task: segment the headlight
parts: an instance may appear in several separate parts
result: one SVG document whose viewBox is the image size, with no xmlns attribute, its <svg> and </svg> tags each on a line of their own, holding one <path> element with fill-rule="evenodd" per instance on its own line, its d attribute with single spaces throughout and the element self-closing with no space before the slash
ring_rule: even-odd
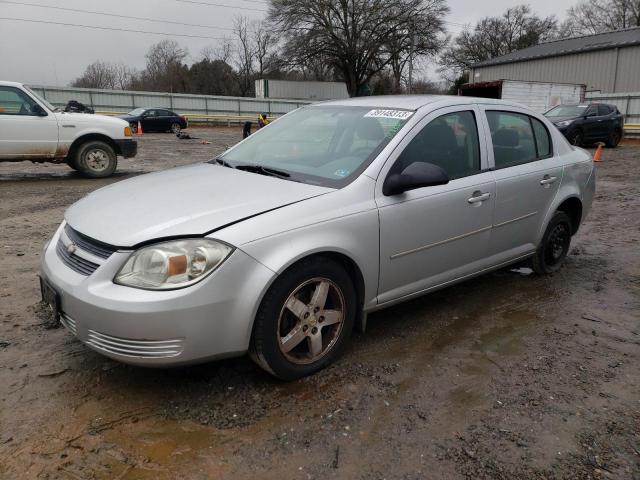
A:
<svg viewBox="0 0 640 480">
<path fill-rule="evenodd" d="M 564 127 L 569 126 L 572 122 L 573 124 L 573 120 L 564 120 L 566 121 L 562 121 L 554 124 L 559 127 Z"/>
<path fill-rule="evenodd" d="M 124 128 L 124 136 L 127 137 L 132 137 L 132 131 L 130 127 L 128 126 Z"/>
<path fill-rule="evenodd" d="M 114 278 L 115 283 L 136 288 L 155 290 L 167 290 L 185 287 L 196 283 L 204 278 L 216 269 L 229 255 L 233 249 L 229 246 L 217 241 L 206 239 L 188 239 L 161 243 L 142 248 L 131 254 L 125 264 Z"/>
</svg>

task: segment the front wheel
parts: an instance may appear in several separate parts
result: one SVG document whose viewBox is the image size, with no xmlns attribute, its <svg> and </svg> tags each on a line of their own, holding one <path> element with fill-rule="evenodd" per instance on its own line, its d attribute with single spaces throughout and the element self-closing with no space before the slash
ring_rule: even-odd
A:
<svg viewBox="0 0 640 480">
<path fill-rule="evenodd" d="M 315 373 L 330 364 L 339 356 L 352 332 L 356 310 L 356 296 L 353 284 L 348 274 L 339 264 L 328 258 L 318 257 L 303 261 L 292 267 L 276 280 L 266 294 L 260 306 L 256 317 L 250 354 L 253 360 L 270 373 L 284 380 L 293 380 Z"/>
<path fill-rule="evenodd" d="M 538 274 L 547 274 L 556 272 L 560 269 L 566 257 L 570 247 L 572 227 L 571 221 L 568 215 L 558 210 L 552 217 L 541 241 L 532 260 L 532 269 Z"/>
<path fill-rule="evenodd" d="M 89 141 L 79 147 L 76 154 L 75 163 L 79 172 L 84 176 L 90 178 L 103 178 L 112 175 L 116 169 L 117 165 L 117 158 L 114 149 L 106 143 L 101 141 Z"/>
</svg>

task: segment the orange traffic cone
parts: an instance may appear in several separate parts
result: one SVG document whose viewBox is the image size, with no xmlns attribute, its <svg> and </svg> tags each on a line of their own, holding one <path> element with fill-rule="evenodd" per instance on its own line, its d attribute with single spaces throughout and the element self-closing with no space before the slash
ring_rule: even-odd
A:
<svg viewBox="0 0 640 480">
<path fill-rule="evenodd" d="M 602 157 L 603 143 L 599 143 L 596 145 L 598 145 L 595 153 L 593 158 L 594 162 L 600 162 L 602 161 Z"/>
<path fill-rule="evenodd" d="M 138 125 L 137 128 L 136 133 L 138 137 L 143 136 L 143 131 L 142 126 L 140 121 L 138 121 Z"/>
</svg>

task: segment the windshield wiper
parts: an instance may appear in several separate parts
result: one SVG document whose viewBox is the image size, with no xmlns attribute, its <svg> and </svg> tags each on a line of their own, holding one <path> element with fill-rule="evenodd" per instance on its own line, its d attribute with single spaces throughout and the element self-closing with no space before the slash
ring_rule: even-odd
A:
<svg viewBox="0 0 640 480">
<path fill-rule="evenodd" d="M 235 167 L 236 169 L 251 172 L 260 174 L 270 176 L 285 178 L 289 178 L 291 175 L 287 172 L 260 165 L 250 164 L 245 165 L 239 165 Z"/>
<path fill-rule="evenodd" d="M 230 168 L 236 168 L 232 166 L 232 165 L 221 158 L 216 158 L 212 160 L 207 163 L 213 163 Z"/>
</svg>

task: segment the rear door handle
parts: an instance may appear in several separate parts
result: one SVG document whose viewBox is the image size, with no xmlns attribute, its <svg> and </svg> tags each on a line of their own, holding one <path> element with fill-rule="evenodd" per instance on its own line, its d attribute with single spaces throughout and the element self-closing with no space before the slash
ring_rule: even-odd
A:
<svg viewBox="0 0 640 480">
<path fill-rule="evenodd" d="M 472 197 L 468 199 L 468 203 L 473 204 L 479 203 L 484 201 L 490 198 L 491 197 L 491 193 L 484 193 L 477 191 L 479 192 L 474 192 L 473 196 Z"/>
<path fill-rule="evenodd" d="M 540 179 L 540 184 L 544 186 L 553 184 L 554 183 L 557 181 L 557 177 L 553 176 L 545 175 L 541 181 Z"/>
</svg>

